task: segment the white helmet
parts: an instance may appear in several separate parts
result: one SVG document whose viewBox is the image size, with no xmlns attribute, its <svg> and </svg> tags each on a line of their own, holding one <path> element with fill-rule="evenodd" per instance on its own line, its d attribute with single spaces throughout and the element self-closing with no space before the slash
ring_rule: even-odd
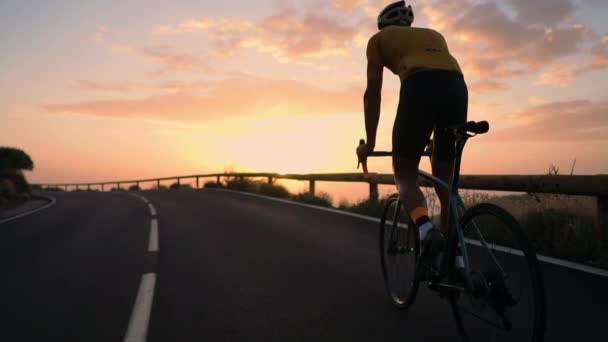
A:
<svg viewBox="0 0 608 342">
<path fill-rule="evenodd" d="M 379 15 L 377 20 L 378 24 L 378 29 L 381 29 L 387 26 L 392 25 L 407 26 L 411 26 L 414 19 L 414 15 L 411 6 L 406 6 L 404 1 L 398 1 L 389 5 L 382 10 Z"/>
</svg>

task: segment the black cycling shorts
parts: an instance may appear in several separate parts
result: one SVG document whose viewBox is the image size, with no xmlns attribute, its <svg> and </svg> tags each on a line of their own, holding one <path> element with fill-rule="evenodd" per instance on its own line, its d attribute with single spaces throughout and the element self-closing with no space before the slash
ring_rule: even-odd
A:
<svg viewBox="0 0 608 342">
<path fill-rule="evenodd" d="M 442 70 L 430 70 L 414 73 L 402 82 L 398 109 L 393 129 L 392 142 L 394 155 L 400 157 L 411 160 L 420 159 L 425 147 L 428 143 L 432 132 L 434 131 L 434 157 L 442 161 L 454 161 L 455 157 L 454 138 L 443 129 L 451 125 L 466 122 L 468 105 L 468 91 L 463 76 L 458 72 Z"/>
</svg>

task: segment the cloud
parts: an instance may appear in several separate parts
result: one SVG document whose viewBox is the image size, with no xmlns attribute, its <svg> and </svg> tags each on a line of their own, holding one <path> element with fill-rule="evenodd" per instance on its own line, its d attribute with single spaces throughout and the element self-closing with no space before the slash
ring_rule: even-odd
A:
<svg viewBox="0 0 608 342">
<path fill-rule="evenodd" d="M 337 9 L 353 11 L 353 10 L 360 9 L 369 2 L 366 0 L 333 0 L 333 4 Z"/>
<path fill-rule="evenodd" d="M 505 83 L 492 80 L 484 79 L 485 80 L 480 80 L 469 85 L 469 90 L 471 94 L 480 94 L 491 93 L 501 91 L 506 91 L 511 89 L 511 87 Z"/>
<path fill-rule="evenodd" d="M 560 23 L 568 19 L 571 19 L 576 9 L 575 4 L 569 0 L 544 0 L 539 1 L 521 0 L 509 0 L 507 1 L 517 13 L 517 17 L 521 22 L 549 25 Z"/>
<path fill-rule="evenodd" d="M 77 89 L 85 91 L 102 92 L 128 92 L 134 89 L 136 85 L 132 83 L 122 82 L 115 83 L 107 82 L 102 82 L 90 80 L 76 80 L 73 85 Z"/>
<path fill-rule="evenodd" d="M 569 85 L 576 80 L 577 73 L 578 69 L 575 65 L 562 63 L 560 63 L 555 65 L 549 69 L 544 71 L 540 76 L 538 82 L 540 84 L 557 87 L 565 87 Z"/>
<path fill-rule="evenodd" d="M 190 53 L 178 52 L 167 46 L 134 47 L 125 45 L 114 45 L 111 50 L 117 53 L 127 53 L 142 57 L 143 59 L 161 66 L 153 74 L 158 75 L 171 74 L 179 72 L 198 72 L 208 74 L 215 74 L 216 70 L 208 64 L 208 62 L 203 58 Z"/>
<path fill-rule="evenodd" d="M 94 36 L 96 42 L 100 43 L 105 41 L 107 36 L 113 32 L 107 27 L 103 25 L 97 25 Z"/>
<path fill-rule="evenodd" d="M 252 49 L 269 54 L 281 62 L 295 62 L 302 59 L 317 59 L 329 56 L 341 56 L 346 55 L 351 47 L 357 44 L 356 40 L 360 31 L 357 20 L 352 20 L 352 14 L 348 20 L 338 17 L 336 13 L 329 14 L 324 11 L 310 10 L 297 10 L 292 7 L 287 7 L 277 11 L 273 14 L 256 21 L 249 20 L 242 18 L 212 18 L 190 19 L 176 25 L 165 25 L 157 27 L 155 32 L 163 34 L 178 33 L 204 32 L 207 36 L 214 48 L 214 53 L 222 55 L 231 55 L 246 49 Z M 353 6 L 357 2 L 347 1 L 337 2 L 336 6 Z"/>
<path fill-rule="evenodd" d="M 122 99 L 78 102 L 79 103 L 52 103 L 43 105 L 43 109 L 50 113 L 83 114 L 112 117 L 149 118 L 186 121 L 206 121 L 243 116 L 260 116 L 268 114 L 318 115 L 360 111 L 362 104 L 361 96 L 362 90 L 353 87 L 341 90 L 328 90 L 297 81 L 254 78 L 243 78 L 218 81 L 201 81 L 191 84 L 180 82 L 164 84 L 169 89 L 173 87 L 179 89 L 185 85 L 195 86 L 202 91 L 179 91 L 137 99 Z"/>
<path fill-rule="evenodd" d="M 490 132 L 487 137 L 488 140 L 507 141 L 557 141 L 561 142 L 576 141 L 608 141 L 608 120 L 605 114 L 608 110 L 608 101 L 593 102 L 586 100 L 576 100 L 574 101 L 554 102 L 531 107 L 510 115 L 509 119 L 516 124 L 511 127 Z"/>
</svg>

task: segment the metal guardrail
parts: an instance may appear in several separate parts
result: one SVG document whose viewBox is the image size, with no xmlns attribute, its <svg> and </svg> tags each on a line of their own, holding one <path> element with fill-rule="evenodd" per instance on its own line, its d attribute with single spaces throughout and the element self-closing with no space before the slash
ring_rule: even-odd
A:
<svg viewBox="0 0 608 342">
<path fill-rule="evenodd" d="M 504 191 L 577 195 L 596 197 L 597 207 L 596 222 L 602 238 L 605 242 L 608 231 L 608 175 L 571 176 L 561 175 L 461 175 L 459 185 L 461 189 L 496 191 Z M 200 188 L 200 179 L 215 178 L 216 183 L 220 183 L 222 177 L 245 178 L 267 178 L 269 183 L 276 179 L 284 179 L 304 181 L 309 181 L 309 190 L 310 194 L 315 194 L 315 182 L 361 182 L 369 184 L 370 197 L 378 197 L 378 185 L 394 185 L 394 176 L 390 174 L 384 174 L 370 173 L 368 179 L 361 173 L 306 174 L 249 173 L 215 173 L 211 174 L 192 175 L 110 182 L 59 184 L 37 184 L 42 187 L 61 188 L 67 191 L 71 187 L 77 190 L 83 187 L 89 190 L 93 187 L 99 187 L 102 191 L 106 190 L 106 186 L 115 186 L 120 190 L 122 185 L 134 184 L 138 186 L 142 183 L 156 182 L 157 189 L 161 187 L 161 182 L 174 180 L 179 185 L 185 179 L 195 179 L 196 189 Z M 426 187 L 433 185 L 420 178 L 420 185 Z"/>
</svg>

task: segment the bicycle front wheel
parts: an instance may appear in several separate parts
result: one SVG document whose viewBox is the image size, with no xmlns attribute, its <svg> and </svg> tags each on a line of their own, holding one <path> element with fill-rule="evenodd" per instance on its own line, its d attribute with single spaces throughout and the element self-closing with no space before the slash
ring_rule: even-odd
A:
<svg viewBox="0 0 608 342">
<path fill-rule="evenodd" d="M 394 194 L 387 199 L 380 225 L 380 249 L 382 272 L 387 292 L 392 303 L 397 307 L 401 309 L 405 309 L 411 306 L 415 299 L 417 292 L 419 283 L 415 276 L 415 268 L 418 260 L 419 244 L 418 232 L 407 213 L 403 213 L 398 195 Z"/>
<path fill-rule="evenodd" d="M 466 211 L 461 221 L 461 226 L 465 236 L 465 247 L 468 254 L 472 286 L 469 290 L 451 298 L 452 310 L 462 337 L 467 341 L 529 341 L 536 342 L 543 341 L 546 322 L 546 309 L 544 288 L 540 269 L 535 252 L 517 221 L 507 211 L 493 204 L 484 203 L 475 206 Z"/>
</svg>

